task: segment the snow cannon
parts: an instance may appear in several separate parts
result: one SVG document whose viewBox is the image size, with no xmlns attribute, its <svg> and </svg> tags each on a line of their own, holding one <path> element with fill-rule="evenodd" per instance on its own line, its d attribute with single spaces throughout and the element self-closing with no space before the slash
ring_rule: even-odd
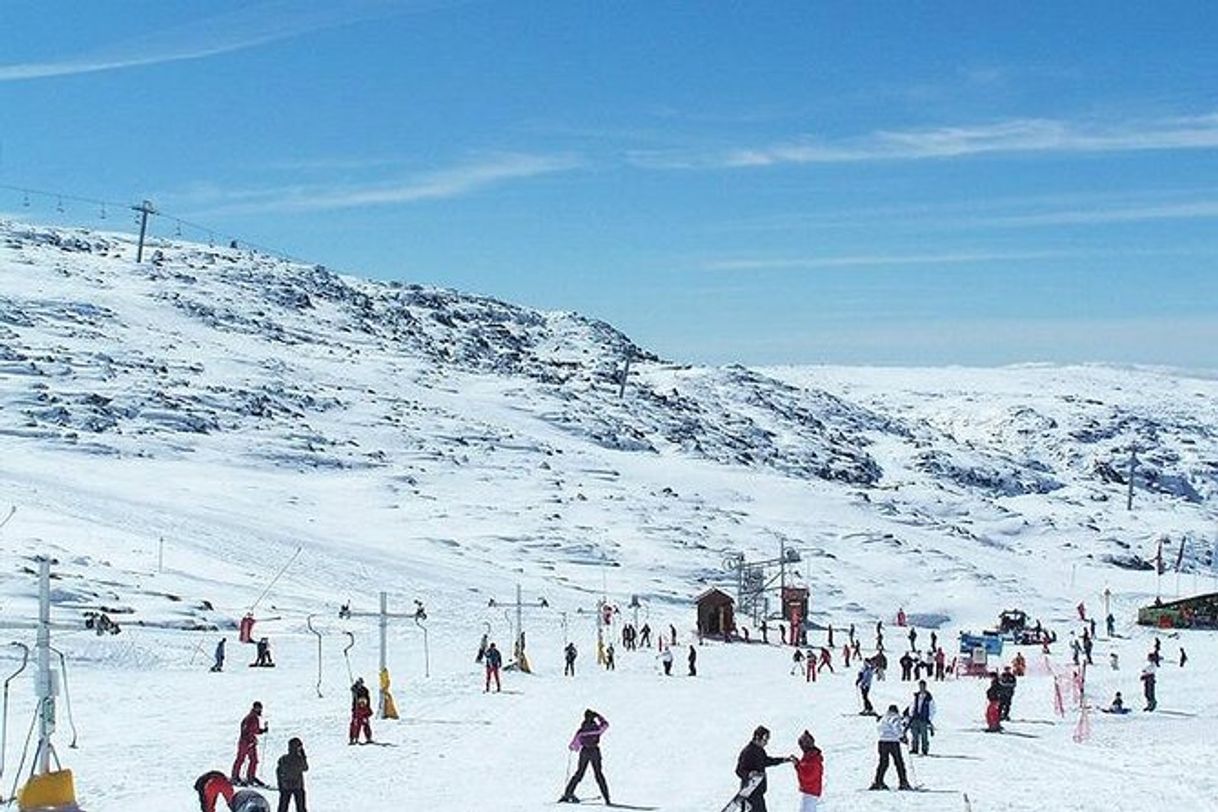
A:
<svg viewBox="0 0 1218 812">
<path fill-rule="evenodd" d="M 76 802 L 73 776 L 71 770 L 63 769 L 33 776 L 23 787 L 18 794 L 18 809 L 22 812 L 80 812 Z"/>
</svg>

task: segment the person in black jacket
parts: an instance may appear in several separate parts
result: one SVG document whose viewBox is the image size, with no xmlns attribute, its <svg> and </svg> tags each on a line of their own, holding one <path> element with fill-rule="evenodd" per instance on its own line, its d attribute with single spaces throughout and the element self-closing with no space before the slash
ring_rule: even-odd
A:
<svg viewBox="0 0 1218 812">
<path fill-rule="evenodd" d="M 770 737 L 770 732 L 765 726 L 758 726 L 755 730 L 751 742 L 743 748 L 739 755 L 735 772 L 741 783 L 742 788 L 746 786 L 752 774 L 759 772 L 763 775 L 760 782 L 746 800 L 745 812 L 766 812 L 765 793 L 768 786 L 764 775 L 766 768 L 787 762 L 797 763 L 798 759 L 794 756 L 780 757 L 771 757 L 764 751 Z"/>
<path fill-rule="evenodd" d="M 697 674 L 696 664 L 697 660 L 697 653 L 695 647 L 691 644 L 689 648 L 688 659 L 688 664 L 689 676 L 696 676 Z"/>
<path fill-rule="evenodd" d="M 1011 707 L 1018 680 L 1007 665 L 999 677 L 998 682 L 1001 692 L 999 699 L 1000 711 L 1000 720 L 1009 720 Z"/>
<path fill-rule="evenodd" d="M 306 797 L 304 785 L 304 773 L 308 771 L 307 757 L 301 739 L 293 737 L 288 741 L 288 752 L 279 759 L 276 772 L 279 792 L 278 812 L 288 812 L 289 802 L 294 799 L 296 812 L 306 812 Z"/>
</svg>

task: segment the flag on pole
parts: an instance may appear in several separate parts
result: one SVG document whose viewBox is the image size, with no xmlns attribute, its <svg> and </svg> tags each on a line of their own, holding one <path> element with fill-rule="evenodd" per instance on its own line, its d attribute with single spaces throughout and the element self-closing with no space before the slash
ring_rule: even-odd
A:
<svg viewBox="0 0 1218 812">
<path fill-rule="evenodd" d="M 1176 562 L 1175 566 L 1175 570 L 1178 574 L 1182 568 L 1182 564 L 1187 543 L 1188 537 L 1184 536 L 1181 540 Z"/>
<path fill-rule="evenodd" d="M 1159 537 L 1156 557 L 1156 571 L 1157 575 L 1162 575 L 1165 571 L 1163 563 L 1163 538 Z"/>
</svg>

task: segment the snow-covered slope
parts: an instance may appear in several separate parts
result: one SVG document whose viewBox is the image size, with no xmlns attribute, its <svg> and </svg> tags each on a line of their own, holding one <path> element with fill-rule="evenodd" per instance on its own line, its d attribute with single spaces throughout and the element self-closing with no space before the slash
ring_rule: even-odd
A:
<svg viewBox="0 0 1218 812">
<path fill-rule="evenodd" d="M 1145 369 L 1024 367 L 990 370 L 749 369 L 696 367 L 660 358 L 602 322 L 419 285 L 373 283 L 238 250 L 166 242 L 137 266 L 128 236 L 0 223 L 0 498 L 20 509 L 0 534 L 0 606 L 5 620 L 32 615 L 31 557 L 45 550 L 58 557 L 57 612 L 61 619 L 104 608 L 127 629 L 114 641 L 70 636 L 64 645 L 96 675 L 120 676 L 117 687 L 83 683 L 100 708 L 125 701 L 165 703 L 175 691 L 222 691 L 223 708 L 202 700 L 185 705 L 201 726 L 171 764 L 152 767 L 176 716 L 154 714 L 148 754 L 131 756 L 166 794 L 128 784 L 88 753 L 81 785 L 112 810 L 188 808 L 192 776 L 219 764 L 252 679 L 299 705 L 311 703 L 309 613 L 336 635 L 341 601 L 371 611 L 378 590 L 403 609 L 419 597 L 430 611 L 435 677 L 421 684 L 417 634 L 402 628 L 393 643 L 410 653 L 399 671 L 437 723 L 451 703 L 468 713 L 468 650 L 488 622 L 503 646 L 510 640 L 503 611 L 486 606 L 521 583 L 529 600 L 545 594 L 553 608 L 533 611 L 541 661 L 567 630 L 586 644 L 592 627 L 584 614 L 604 591 L 620 603 L 638 593 L 656 625 L 691 626 L 690 597 L 709 585 L 730 586 L 724 554 L 773 557 L 781 541 L 803 552 L 797 575 L 811 587 L 813 620 L 863 627 L 897 609 L 947 618 L 945 630 L 990 623 L 998 610 L 1016 602 L 1045 619 L 1062 619 L 1109 587 L 1123 627 L 1154 589 L 1154 575 L 1141 570 L 1164 534 L 1171 564 L 1185 536 L 1184 589 L 1210 565 L 1218 471 L 1218 380 Z M 265 675 L 198 675 L 214 629 L 228 629 L 299 546 L 302 551 L 263 606 L 290 665 L 275 688 Z M 379 752 L 359 809 L 399 809 L 398 786 L 377 771 L 407 769 L 433 807 L 463 809 L 455 771 L 435 762 L 426 742 L 412 739 L 407 753 Z M 606 692 L 644 720 L 664 707 L 648 663 L 634 662 L 615 684 L 599 676 L 576 689 L 542 676 L 536 685 L 581 708 Z M 683 715 L 731 703 L 760 667 L 785 672 L 785 654 L 707 650 L 724 681 L 678 700 Z M 664 791 L 667 809 L 700 809 L 723 795 L 720 785 L 669 792 L 650 772 L 679 769 L 655 755 L 632 766 L 652 798 Z M 542 737 L 566 730 L 569 714 L 543 720 L 541 699 L 523 698 L 495 724 L 536 724 Z M 502 789 L 506 809 L 534 809 L 538 797 L 521 780 Z M 370 623 L 353 622 L 363 674 L 375 663 Z M 1134 511 L 1124 510 L 1129 445 L 1139 448 Z M 324 711 L 295 710 L 316 738 L 342 702 Z M 326 680 L 341 695 L 345 661 L 327 646 Z M 767 700 L 757 696 L 723 719 L 742 726 Z M 336 779 L 318 795 L 336 809 L 352 784 Z M 127 747 L 129 733 L 95 716 L 111 747 Z M 477 726 L 454 738 L 478 751 Z M 631 373 L 620 397 L 620 373 L 628 355 Z M 163 538 L 166 570 L 155 565 Z"/>
</svg>

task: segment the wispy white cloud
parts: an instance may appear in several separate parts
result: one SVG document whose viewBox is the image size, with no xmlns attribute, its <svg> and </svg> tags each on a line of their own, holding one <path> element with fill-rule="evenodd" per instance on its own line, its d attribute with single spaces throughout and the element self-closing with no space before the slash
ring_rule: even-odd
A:
<svg viewBox="0 0 1218 812">
<path fill-rule="evenodd" d="M 436 2 L 392 2 L 388 0 L 341 0 L 326 4 L 312 4 L 280 0 L 247 5 L 236 11 L 195 20 L 176 27 L 157 31 L 105 47 L 53 61 L 19 63 L 0 65 L 0 82 L 28 80 L 112 70 L 202 58 L 250 48 L 276 41 L 296 37 L 313 31 L 341 26 L 375 17 L 426 10 L 443 4 Z"/>
<path fill-rule="evenodd" d="M 229 189 L 209 184 L 194 187 L 176 198 L 182 203 L 208 206 L 204 212 L 194 212 L 193 216 L 271 212 L 291 212 L 329 210 L 400 204 L 465 196 L 497 184 L 574 170 L 584 165 L 579 157 L 571 154 L 547 155 L 509 153 L 487 156 L 480 160 L 444 169 L 393 180 L 359 184 L 317 184 Z"/>
<path fill-rule="evenodd" d="M 1134 207 L 1118 207 L 1114 208 L 1061 210 L 973 219 L 971 223 L 976 225 L 1006 227 L 1023 227 L 1069 225 L 1093 225 L 1171 220 L 1204 219 L 1218 218 L 1218 200 L 1204 200 L 1191 202 Z"/>
<path fill-rule="evenodd" d="M 1036 251 L 996 252 L 990 251 L 929 253 L 925 254 L 890 254 L 800 257 L 796 258 L 739 258 L 707 261 L 700 268 L 707 271 L 730 271 L 809 270 L 860 267 L 873 267 L 919 265 L 939 265 L 1006 262 L 1068 258 L 1076 258 L 1087 254 L 1083 252 L 1068 250 L 1042 250 Z"/>
<path fill-rule="evenodd" d="M 627 156 L 631 163 L 641 167 L 659 169 L 693 169 L 761 167 L 791 164 L 823 164 L 876 161 L 940 159 L 985 154 L 1049 153 L 1093 153 L 1151 150 L 1218 149 L 1218 113 L 1204 115 L 1126 122 L 1118 124 L 1083 123 L 1051 119 L 1018 119 L 979 125 L 905 130 L 881 130 L 854 138 L 826 139 L 809 136 L 765 146 L 731 148 L 714 151 L 634 151 Z"/>
</svg>

